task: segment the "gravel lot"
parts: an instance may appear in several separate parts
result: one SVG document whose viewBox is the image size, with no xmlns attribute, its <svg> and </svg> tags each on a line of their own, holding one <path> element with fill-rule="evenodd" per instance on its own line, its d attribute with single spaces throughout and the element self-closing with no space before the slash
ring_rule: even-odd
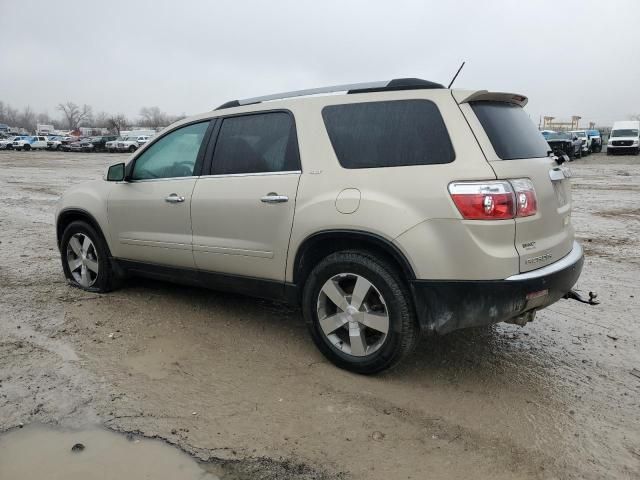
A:
<svg viewBox="0 0 640 480">
<path fill-rule="evenodd" d="M 351 479 L 458 478 L 494 479 L 567 478 L 640 478 L 640 182 L 640 157 L 595 155 L 573 162 L 574 225 L 588 255 L 578 289 L 597 291 L 602 304 L 596 308 L 564 300 L 544 311 L 524 329 L 510 324 L 457 332 L 446 337 L 423 339 L 417 352 L 397 369 L 374 377 L 361 377 L 334 368 L 314 349 L 298 311 L 259 300 L 145 280 L 131 280 L 121 289 L 107 295 L 89 294 L 68 286 L 62 276 L 52 220 L 56 199 L 70 185 L 100 176 L 107 165 L 126 159 L 126 155 L 1 151 L 0 156 L 0 368 L 0 433 L 31 422 L 76 427 L 103 425 L 114 430 L 161 438 L 206 462 L 225 467 L 223 478 L 340 478 Z"/>
</svg>

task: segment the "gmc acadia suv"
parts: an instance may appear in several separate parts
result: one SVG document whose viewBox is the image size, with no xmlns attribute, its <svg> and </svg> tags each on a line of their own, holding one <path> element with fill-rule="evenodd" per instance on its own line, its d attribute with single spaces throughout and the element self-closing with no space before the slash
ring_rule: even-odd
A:
<svg viewBox="0 0 640 480">
<path fill-rule="evenodd" d="M 540 310 L 568 294 L 581 272 L 584 257 L 571 223 L 570 176 L 523 110 L 528 98 L 517 94 L 454 90 L 421 79 L 398 79 L 392 81 L 324 88 L 229 102 L 215 110 L 177 122 L 141 147 L 128 162 L 110 166 L 104 179 L 73 187 L 60 200 L 56 215 L 57 235 L 64 272 L 71 284 L 89 291 L 107 292 L 126 274 L 148 276 L 299 304 L 316 346 L 337 366 L 361 373 L 373 373 L 394 365 L 414 347 L 421 332 L 443 334 L 458 329 L 501 322 L 525 324 Z"/>
</svg>

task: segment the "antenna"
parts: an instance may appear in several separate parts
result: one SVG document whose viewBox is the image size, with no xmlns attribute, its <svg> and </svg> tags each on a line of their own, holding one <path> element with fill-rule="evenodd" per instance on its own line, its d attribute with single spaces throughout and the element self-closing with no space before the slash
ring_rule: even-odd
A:
<svg viewBox="0 0 640 480">
<path fill-rule="evenodd" d="M 447 87 L 449 90 L 458 76 L 460 72 L 464 66 L 466 62 L 464 61 L 463 61 L 456 73 Z"/>
</svg>

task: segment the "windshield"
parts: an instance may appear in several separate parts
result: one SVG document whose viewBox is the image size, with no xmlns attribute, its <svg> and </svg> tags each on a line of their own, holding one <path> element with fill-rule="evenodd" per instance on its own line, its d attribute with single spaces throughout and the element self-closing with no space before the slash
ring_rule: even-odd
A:
<svg viewBox="0 0 640 480">
<path fill-rule="evenodd" d="M 588 133 L 591 136 L 600 136 L 600 132 L 597 130 L 589 130 Z"/>
<path fill-rule="evenodd" d="M 583 131 L 576 131 L 578 132 L 573 132 L 573 134 L 579 137 L 583 138 L 587 136 L 585 132 Z"/>
<path fill-rule="evenodd" d="M 611 133 L 611 137 L 638 137 L 639 131 L 636 129 L 619 129 L 617 130 L 613 130 Z"/>
<path fill-rule="evenodd" d="M 137 137 L 126 137 L 126 139 L 124 140 L 129 141 L 137 141 Z"/>
<path fill-rule="evenodd" d="M 505 160 L 546 157 L 550 149 L 546 141 L 522 107 L 514 104 L 490 101 L 481 101 L 477 102 L 471 102 L 471 106 L 487 135 L 498 157 Z"/>
<path fill-rule="evenodd" d="M 568 133 L 559 132 L 548 133 L 547 138 L 549 140 L 559 139 L 566 140 L 571 139 L 570 135 L 566 134 Z"/>
</svg>

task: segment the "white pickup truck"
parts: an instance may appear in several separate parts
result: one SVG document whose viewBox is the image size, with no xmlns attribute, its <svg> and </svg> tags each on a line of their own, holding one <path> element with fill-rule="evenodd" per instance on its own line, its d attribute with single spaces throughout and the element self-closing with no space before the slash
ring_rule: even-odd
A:
<svg viewBox="0 0 640 480">
<path fill-rule="evenodd" d="M 125 137 L 125 139 L 117 142 L 116 147 L 117 151 L 123 152 L 124 151 L 133 152 L 148 141 L 150 137 L 145 135 L 140 136 L 131 136 Z"/>
<path fill-rule="evenodd" d="M 15 150 L 25 150 L 25 151 L 33 149 L 47 149 L 47 137 L 41 136 L 29 136 L 27 137 L 23 137 L 19 140 L 13 142 L 12 147 Z"/>
<path fill-rule="evenodd" d="M 13 148 L 13 143 L 22 139 L 26 137 L 22 136 L 15 136 L 6 139 L 0 140 L 0 150 L 9 150 Z"/>
</svg>

